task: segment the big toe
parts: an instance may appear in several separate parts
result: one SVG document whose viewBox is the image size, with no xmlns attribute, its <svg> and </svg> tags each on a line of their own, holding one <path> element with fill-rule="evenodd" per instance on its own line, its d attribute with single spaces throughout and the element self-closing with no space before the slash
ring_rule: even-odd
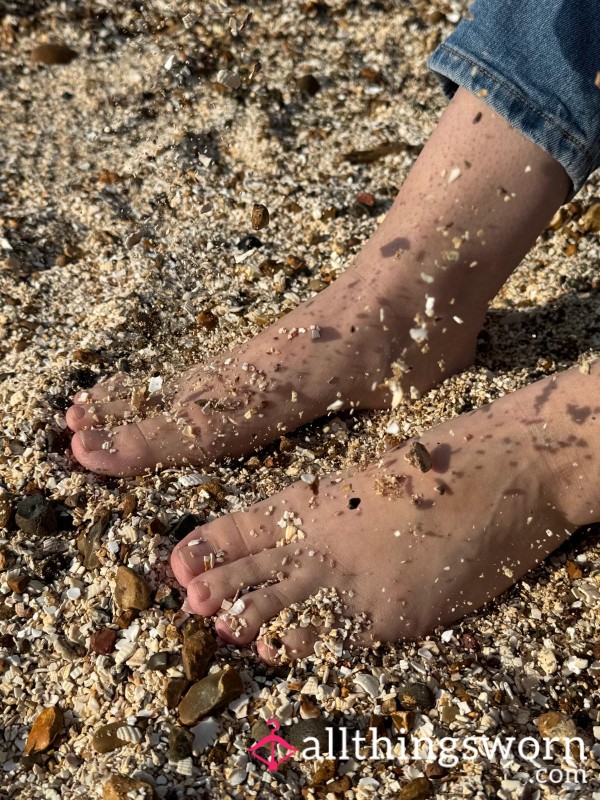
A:
<svg viewBox="0 0 600 800">
<path fill-rule="evenodd" d="M 172 420 L 168 419 L 165 415 L 160 414 L 151 418 L 117 427 L 110 430 L 101 429 L 79 430 L 74 434 L 71 445 L 74 456 L 81 465 L 96 473 L 119 477 L 132 476 L 160 465 L 164 467 L 184 463 L 198 463 L 203 455 L 194 439 L 185 435 Z"/>
<path fill-rule="evenodd" d="M 123 400 L 111 401 L 113 402 L 76 404 L 72 406 L 67 410 L 66 417 L 66 421 L 69 428 L 74 431 L 82 430 L 102 425 L 116 421 L 123 421 L 132 416 L 135 412 L 130 402 Z"/>
</svg>

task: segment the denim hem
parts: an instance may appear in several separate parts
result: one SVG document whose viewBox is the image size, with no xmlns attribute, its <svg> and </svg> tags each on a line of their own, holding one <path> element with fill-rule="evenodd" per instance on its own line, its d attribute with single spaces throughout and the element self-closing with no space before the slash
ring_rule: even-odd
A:
<svg viewBox="0 0 600 800">
<path fill-rule="evenodd" d="M 482 101 L 507 120 L 509 124 L 540 147 L 561 164 L 572 181 L 573 189 L 567 199 L 571 199 L 583 185 L 594 168 L 594 159 L 591 153 L 565 128 L 534 104 L 532 98 L 525 95 L 521 89 L 510 82 L 508 78 L 472 54 L 446 42 L 439 45 L 429 59 L 428 65 L 437 75 L 447 97 L 452 98 L 459 85 L 479 97 Z M 482 90 L 488 91 L 484 97 L 480 94 Z"/>
</svg>

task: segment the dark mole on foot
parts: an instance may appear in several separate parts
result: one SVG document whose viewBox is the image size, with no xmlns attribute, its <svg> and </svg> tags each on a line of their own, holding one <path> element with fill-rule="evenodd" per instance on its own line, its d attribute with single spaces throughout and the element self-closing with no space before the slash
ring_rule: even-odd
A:
<svg viewBox="0 0 600 800">
<path fill-rule="evenodd" d="M 348 502 L 348 505 L 349 509 L 353 510 L 357 508 L 360 504 L 362 499 L 354 497 L 356 498 L 350 498 Z"/>
<path fill-rule="evenodd" d="M 473 120 L 473 124 L 476 124 L 481 120 L 482 116 L 482 112 L 478 112 L 475 116 Z"/>
</svg>

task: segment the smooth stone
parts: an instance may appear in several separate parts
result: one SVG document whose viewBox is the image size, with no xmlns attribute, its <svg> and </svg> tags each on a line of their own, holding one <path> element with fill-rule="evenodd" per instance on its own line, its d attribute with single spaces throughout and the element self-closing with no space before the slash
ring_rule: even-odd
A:
<svg viewBox="0 0 600 800">
<path fill-rule="evenodd" d="M 116 604 L 122 609 L 130 609 L 145 610 L 150 606 L 151 602 L 150 588 L 146 580 L 132 569 L 121 565 L 117 570 L 114 594 Z"/>
<path fill-rule="evenodd" d="M 23 499 L 18 503 L 16 511 L 16 523 L 20 530 L 30 536 L 50 535 L 56 532 L 57 528 L 56 514 L 52 502 L 40 495 L 31 495 Z"/>
<path fill-rule="evenodd" d="M 158 652 L 151 655 L 149 659 L 147 664 L 148 670 L 160 671 L 164 671 L 168 669 L 169 663 L 169 652 Z"/>
<path fill-rule="evenodd" d="M 30 730 L 23 753 L 26 756 L 47 750 L 51 745 L 61 729 L 63 725 L 63 712 L 58 706 L 42 709 L 35 719 Z"/>
<path fill-rule="evenodd" d="M 425 684 L 418 682 L 401 685 L 398 690 L 398 699 L 403 709 L 410 710 L 427 710 L 433 708 L 435 704 L 435 699 L 431 690 Z"/>
<path fill-rule="evenodd" d="M 71 48 L 63 44 L 55 43 L 44 43 L 35 47 L 31 54 L 30 59 L 33 64 L 54 65 L 62 65 L 67 64 L 77 57 L 78 53 Z"/>
<path fill-rule="evenodd" d="M 205 677 L 208 671 L 209 665 L 217 649 L 217 645 L 215 637 L 207 630 L 202 628 L 184 637 L 182 652 L 182 659 L 184 671 L 187 678 L 191 681 L 198 681 Z"/>
<path fill-rule="evenodd" d="M 296 79 L 296 84 L 299 90 L 304 94 L 311 96 L 313 96 L 319 92 L 321 88 L 319 81 L 314 75 L 310 73 L 303 75 Z"/>
<path fill-rule="evenodd" d="M 117 635 L 116 630 L 105 628 L 94 632 L 90 639 L 90 644 L 89 648 L 91 652 L 107 655 L 114 651 Z"/>
<path fill-rule="evenodd" d="M 577 734 L 577 730 L 574 721 L 566 715 L 558 712 L 551 711 L 541 715 L 538 721 L 538 729 L 541 736 L 547 738 L 574 738 Z"/>
<path fill-rule="evenodd" d="M 14 511 L 13 506 L 13 498 L 8 492 L 0 492 L 0 528 L 7 529 L 11 526 Z"/>
<path fill-rule="evenodd" d="M 189 757 L 192 753 L 192 749 L 194 738 L 193 734 L 188 730 L 179 726 L 173 726 L 169 733 L 168 739 L 167 758 L 171 761 L 179 761 Z"/>
<path fill-rule="evenodd" d="M 314 737 L 319 743 L 321 756 L 327 756 L 329 748 L 329 735 L 327 730 L 328 726 L 334 729 L 334 750 L 335 748 L 335 724 L 320 717 L 300 720 L 288 728 L 282 728 L 279 732 L 289 743 L 300 750 L 313 746 L 313 742 L 304 742 L 309 737 Z"/>
<path fill-rule="evenodd" d="M 186 677 L 175 677 L 169 679 L 166 685 L 164 693 L 164 700 L 166 705 L 169 710 L 176 708 L 179 704 L 190 683 Z"/>
<path fill-rule="evenodd" d="M 124 746 L 129 742 L 125 739 L 120 738 L 117 734 L 118 729 L 127 725 L 126 721 L 118 721 L 120 722 L 109 723 L 102 726 L 95 731 L 92 738 L 92 747 L 99 753 L 107 753 Z"/>
<path fill-rule="evenodd" d="M 434 789 L 433 785 L 429 779 L 425 777 L 420 777 L 411 781 L 402 787 L 398 795 L 398 800 L 425 800 L 434 796 Z"/>
<path fill-rule="evenodd" d="M 244 687 L 241 677 L 235 668 L 228 668 L 211 674 L 192 685 L 179 704 L 179 719 L 182 724 L 188 726 L 194 725 L 209 714 L 227 705 L 242 694 Z"/>
</svg>

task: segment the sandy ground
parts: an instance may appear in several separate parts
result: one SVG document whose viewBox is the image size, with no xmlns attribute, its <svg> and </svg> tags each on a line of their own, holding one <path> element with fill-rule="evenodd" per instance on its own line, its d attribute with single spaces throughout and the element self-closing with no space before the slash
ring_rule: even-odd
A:
<svg viewBox="0 0 600 800">
<path fill-rule="evenodd" d="M 597 236 L 582 233 L 582 217 L 599 189 L 594 179 L 533 250 L 490 309 L 475 366 L 405 409 L 320 421 L 246 461 L 204 470 L 171 470 L 133 480 L 98 480 L 71 461 L 63 416 L 71 393 L 120 368 L 148 381 L 245 339 L 337 277 L 382 217 L 446 102 L 425 65 L 427 55 L 458 19 L 463 4 L 335 1 L 257 2 L 247 28 L 239 32 L 248 9 L 219 3 L 51 2 L 6 2 L 0 14 L 0 213 L 1 365 L 0 542 L 0 796 L 14 799 L 143 796 L 147 784 L 161 797 L 494 798 L 599 797 L 600 551 L 598 534 L 580 535 L 486 611 L 426 639 L 340 659 L 314 657 L 288 669 L 269 670 L 248 650 L 220 647 L 210 669 L 234 667 L 245 682 L 242 696 L 194 727 L 192 743 L 179 731 L 176 710 L 167 708 L 164 691 L 183 675 L 181 641 L 188 621 L 167 564 L 176 520 L 190 511 L 207 520 L 267 496 L 308 470 L 320 473 L 370 460 L 396 442 L 600 351 Z M 536 764 L 514 755 L 496 764 L 483 753 L 445 768 L 413 760 L 340 760 L 320 766 L 296 760 L 272 775 L 245 752 L 266 729 L 255 723 L 276 715 L 288 740 L 295 725 L 373 727 L 395 739 L 393 721 L 404 720 L 411 729 L 404 742 L 441 737 L 579 735 L 585 744 L 586 786 L 562 773 L 555 785 L 535 782 Z M 123 618 L 113 598 L 118 565 L 132 567 L 155 591 L 149 608 Z M 33 531 L 16 525 L 11 511 L 28 495 L 50 499 L 57 523 L 48 518 Z M 44 41 L 67 43 L 77 54 L 67 65 L 31 64 L 32 49 Z M 132 730 L 109 753 L 97 753 L 94 736 L 103 725 L 116 721 Z M 390 155 L 367 164 L 352 163 L 344 154 L 388 143 L 399 144 Z M 271 225 L 254 235 L 250 223 L 252 204 L 268 205 Z M 56 730 L 42 716 L 26 757 L 22 754 L 32 724 L 44 708 L 52 708 Z M 98 631 L 115 630 L 112 653 L 97 653 Z M 119 788 L 101 788 L 116 773 L 142 782 Z M 355 201 L 363 191 L 374 195 L 374 208 Z M 548 765 L 565 769 L 560 745 Z M 241 241 L 252 233 L 261 247 Z"/>
</svg>

